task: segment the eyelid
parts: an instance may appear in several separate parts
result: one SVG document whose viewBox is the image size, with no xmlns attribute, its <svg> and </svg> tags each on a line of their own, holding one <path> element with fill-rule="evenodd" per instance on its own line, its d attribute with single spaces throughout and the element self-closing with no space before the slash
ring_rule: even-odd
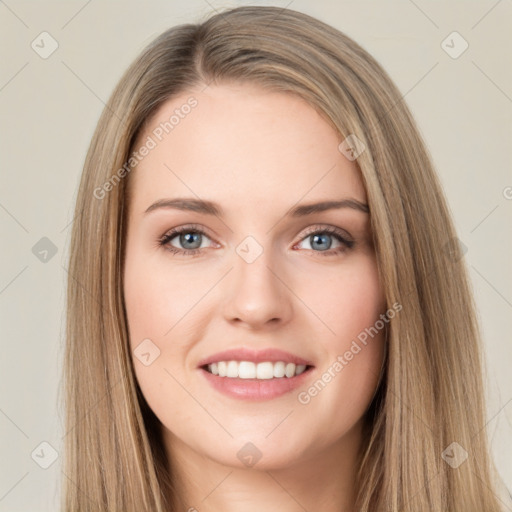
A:
<svg viewBox="0 0 512 512">
<path fill-rule="evenodd" d="M 161 239 L 172 235 L 179 234 L 182 232 L 197 232 L 205 235 L 211 238 L 211 235 L 209 234 L 210 230 L 201 225 L 192 223 L 193 224 L 187 224 L 180 226 L 175 227 L 168 230 L 162 235 Z"/>
<path fill-rule="evenodd" d="M 310 226 L 302 236 L 301 240 L 305 238 L 305 237 L 309 235 L 320 231 L 325 232 L 332 234 L 337 234 L 343 237 L 348 241 L 353 242 L 355 241 L 353 236 L 349 232 L 342 228 L 334 226 L 327 224 L 318 224 Z"/>
<path fill-rule="evenodd" d="M 180 226 L 175 227 L 166 231 L 158 240 L 159 244 L 164 245 L 163 241 L 167 240 L 169 241 L 182 233 L 190 232 L 194 232 L 198 233 L 207 237 L 215 243 L 219 244 L 212 239 L 216 237 L 210 235 L 208 229 L 198 224 L 191 223 L 193 224 L 187 224 Z M 188 251 L 200 250 L 202 249 L 192 249 Z M 180 249 L 176 248 L 179 252 Z M 184 251 L 186 249 L 182 249 Z"/>
</svg>

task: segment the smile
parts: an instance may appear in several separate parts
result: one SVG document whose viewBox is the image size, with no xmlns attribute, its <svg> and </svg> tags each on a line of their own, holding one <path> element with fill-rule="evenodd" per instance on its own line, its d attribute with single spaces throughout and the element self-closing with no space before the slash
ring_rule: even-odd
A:
<svg viewBox="0 0 512 512">
<path fill-rule="evenodd" d="M 300 386 L 306 386 L 315 368 L 309 365 L 297 365 L 280 361 L 274 362 L 264 361 L 256 364 L 250 361 L 235 361 L 231 360 L 208 364 L 199 368 L 200 373 L 206 381 L 213 389 L 230 398 L 249 401 L 264 401 L 273 399 L 290 393 Z"/>
</svg>

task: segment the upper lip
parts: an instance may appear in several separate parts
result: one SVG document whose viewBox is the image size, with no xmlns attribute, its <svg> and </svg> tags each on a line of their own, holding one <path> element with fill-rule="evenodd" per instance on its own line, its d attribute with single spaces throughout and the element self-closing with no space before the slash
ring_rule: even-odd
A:
<svg viewBox="0 0 512 512">
<path fill-rule="evenodd" d="M 277 362 L 279 361 L 295 363 L 297 365 L 313 366 L 312 362 L 285 351 L 273 348 L 269 348 L 257 350 L 253 350 L 246 347 L 231 349 L 216 353 L 203 359 L 198 363 L 198 367 L 202 367 L 206 365 L 221 361 L 229 361 L 233 360 L 238 361 L 251 361 L 256 363 L 263 362 Z"/>
</svg>

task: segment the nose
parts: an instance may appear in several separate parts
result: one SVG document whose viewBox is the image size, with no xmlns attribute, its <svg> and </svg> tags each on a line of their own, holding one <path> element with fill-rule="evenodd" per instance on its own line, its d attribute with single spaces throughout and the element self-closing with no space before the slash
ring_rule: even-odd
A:
<svg viewBox="0 0 512 512">
<path fill-rule="evenodd" d="M 224 316 L 228 322 L 242 324 L 251 329 L 260 329 L 266 326 L 282 326 L 290 321 L 292 317 L 292 300 L 293 294 L 286 284 L 287 280 L 281 267 L 277 264 L 270 250 L 264 250 L 255 261 L 247 262 L 235 252 L 234 259 L 234 267 L 227 278 L 225 301 L 224 306 Z"/>
</svg>

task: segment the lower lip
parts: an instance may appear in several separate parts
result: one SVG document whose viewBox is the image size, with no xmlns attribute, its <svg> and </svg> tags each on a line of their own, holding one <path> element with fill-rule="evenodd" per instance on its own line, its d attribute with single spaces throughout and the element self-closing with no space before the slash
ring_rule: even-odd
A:
<svg viewBox="0 0 512 512">
<path fill-rule="evenodd" d="M 269 379 L 246 379 L 223 377 L 213 374 L 200 367 L 201 372 L 214 389 L 230 397 L 245 400 L 269 400 L 283 395 L 292 391 L 303 384 L 309 377 L 314 367 L 311 367 L 299 375 L 290 378 L 286 377 Z"/>
</svg>

